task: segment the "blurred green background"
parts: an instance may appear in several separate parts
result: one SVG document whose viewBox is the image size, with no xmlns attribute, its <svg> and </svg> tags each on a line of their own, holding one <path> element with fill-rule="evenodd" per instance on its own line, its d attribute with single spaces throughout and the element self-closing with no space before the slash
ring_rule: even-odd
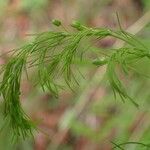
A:
<svg viewBox="0 0 150 150">
<path fill-rule="evenodd" d="M 34 68 L 30 72 L 30 80 L 27 80 L 25 76 L 22 81 L 22 93 L 21 97 L 22 101 L 22 105 L 24 109 L 38 125 L 39 131 L 34 133 L 34 137 L 24 140 L 20 140 L 16 143 L 12 143 L 7 127 L 0 132 L 0 150 L 79 150 L 112 150 L 113 148 L 111 141 L 118 143 L 122 143 L 132 141 L 150 144 L 150 91 L 150 80 L 139 74 L 145 74 L 150 76 L 150 62 L 147 60 L 142 60 L 132 67 L 136 68 L 136 72 L 131 70 L 131 74 L 127 77 L 123 74 L 120 79 L 124 81 L 128 91 L 136 100 L 140 105 L 139 109 L 135 108 L 130 102 L 122 103 L 119 97 L 115 100 L 112 91 L 107 82 L 105 75 L 105 67 L 99 68 L 93 66 L 86 62 L 78 64 L 84 78 L 80 75 L 77 74 L 77 78 L 81 86 L 74 87 L 74 93 L 66 87 L 66 89 L 60 92 L 59 99 L 54 99 L 49 92 L 43 92 L 39 87 L 35 87 L 34 82 L 36 79 L 34 75 Z M 118 12 L 121 22 L 122 27 L 127 30 L 131 25 L 134 31 L 138 27 L 140 29 L 137 35 L 148 48 L 150 45 L 150 0 L 0 0 L 0 53 L 5 55 L 0 56 L 0 63 L 2 64 L 8 61 L 10 56 L 5 53 L 33 40 L 35 38 L 29 34 L 38 33 L 44 31 L 52 30 L 59 31 L 64 29 L 54 27 L 51 23 L 51 19 L 60 19 L 67 30 L 71 30 L 69 24 L 74 20 L 78 20 L 88 26 L 95 27 L 106 27 L 116 29 L 120 28 L 119 27 L 116 17 L 116 12 Z M 107 52 L 118 42 L 115 39 L 107 38 L 95 45 L 99 48 Z M 124 147 L 128 150 L 146 150 L 142 145 L 130 144 Z M 146 22 L 142 21 L 142 24 L 135 25 L 134 23 L 141 19 L 146 13 L 147 15 Z M 3 117 L 1 111 L 0 121 L 0 125 L 3 126 Z M 95 48 L 95 52 L 99 55 L 99 49 Z"/>
</svg>

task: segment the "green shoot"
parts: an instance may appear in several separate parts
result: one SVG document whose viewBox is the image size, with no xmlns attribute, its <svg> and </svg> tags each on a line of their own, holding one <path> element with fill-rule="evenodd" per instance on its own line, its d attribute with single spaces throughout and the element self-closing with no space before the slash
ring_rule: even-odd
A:
<svg viewBox="0 0 150 150">
<path fill-rule="evenodd" d="M 145 144 L 140 142 L 124 142 L 126 143 L 117 144 L 113 142 L 110 142 L 115 146 L 111 149 L 115 149 L 120 148 L 118 149 L 123 150 L 125 149 L 120 146 L 123 146 L 132 144 L 136 145 L 139 145 L 146 148 L 147 150 L 148 148 L 149 150 L 150 146 L 149 144 Z"/>
<path fill-rule="evenodd" d="M 121 48 L 114 50 L 110 55 L 103 59 L 97 58 L 93 60 L 90 58 L 86 58 L 92 63 L 97 66 L 106 65 L 107 69 L 106 73 L 111 87 L 114 93 L 114 95 L 119 94 L 124 103 L 128 98 L 137 108 L 138 105 L 133 98 L 130 97 L 123 84 L 120 80 L 116 72 L 116 67 L 119 65 L 123 71 L 127 74 L 129 73 L 130 65 L 141 59 L 146 57 L 150 59 L 150 54 L 148 49 L 132 35 L 122 30 L 114 31 L 109 29 L 101 28 L 89 28 L 84 26 L 78 22 L 74 22 L 70 25 L 74 28 L 78 30 L 74 32 L 66 32 L 68 31 L 58 32 L 50 31 L 37 34 L 37 36 L 33 42 L 17 50 L 13 53 L 12 57 L 7 64 L 3 66 L 1 70 L 2 74 L 2 80 L 0 86 L 0 91 L 4 100 L 5 109 L 4 110 L 4 116 L 9 120 L 8 124 L 14 132 L 14 136 L 19 137 L 26 137 L 32 133 L 32 129 L 36 127 L 32 123 L 29 118 L 23 110 L 21 106 L 20 99 L 20 86 L 22 74 L 25 68 L 29 69 L 34 66 L 38 73 L 38 84 L 42 87 L 43 91 L 48 90 L 56 97 L 58 97 L 59 89 L 63 86 L 57 83 L 57 77 L 63 78 L 67 85 L 71 88 L 71 82 L 74 81 L 76 82 L 75 75 L 75 69 L 79 66 L 72 67 L 75 65 L 73 61 L 77 60 L 79 55 L 81 55 L 80 44 L 84 40 L 93 38 L 100 39 L 110 36 L 121 40 L 127 43 L 126 47 Z M 57 20 L 53 20 L 52 23 L 57 26 L 61 26 L 61 22 Z M 84 59 L 84 55 L 80 57 Z"/>
</svg>

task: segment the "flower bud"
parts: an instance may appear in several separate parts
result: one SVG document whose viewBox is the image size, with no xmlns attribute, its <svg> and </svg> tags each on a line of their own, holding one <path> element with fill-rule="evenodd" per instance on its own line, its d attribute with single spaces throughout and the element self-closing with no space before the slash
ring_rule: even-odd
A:
<svg viewBox="0 0 150 150">
<path fill-rule="evenodd" d="M 76 21 L 72 21 L 74 22 L 70 25 L 74 28 L 75 28 L 80 31 L 83 30 L 83 27 L 80 22 Z"/>
<path fill-rule="evenodd" d="M 52 24 L 59 27 L 61 25 L 61 21 L 54 19 L 53 21 L 52 19 Z"/>
<path fill-rule="evenodd" d="M 105 57 L 101 57 L 103 58 L 98 58 L 94 60 L 93 59 L 93 64 L 97 66 L 101 66 L 106 64 L 108 61 Z"/>
</svg>

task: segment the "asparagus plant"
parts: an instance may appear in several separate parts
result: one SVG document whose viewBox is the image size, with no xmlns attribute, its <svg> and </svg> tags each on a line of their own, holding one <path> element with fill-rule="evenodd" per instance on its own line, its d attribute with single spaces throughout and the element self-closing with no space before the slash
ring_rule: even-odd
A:
<svg viewBox="0 0 150 150">
<path fill-rule="evenodd" d="M 36 127 L 24 111 L 21 106 L 20 99 L 20 85 L 23 72 L 34 66 L 37 71 L 38 80 L 38 84 L 42 87 L 43 91 L 48 89 L 57 99 L 59 91 L 62 86 L 58 83 L 57 78 L 58 76 L 62 78 L 66 84 L 71 88 L 71 82 L 76 81 L 74 68 L 71 66 L 75 65 L 74 62 L 79 56 L 83 58 L 78 60 L 87 59 L 94 65 L 99 67 L 105 65 L 106 65 L 106 72 L 107 78 L 115 96 L 119 95 L 124 102 L 127 100 L 131 101 L 138 108 L 138 103 L 128 93 L 124 85 L 119 78 L 116 68 L 119 65 L 126 75 L 129 73 L 131 68 L 131 64 L 132 64 L 143 58 L 147 58 L 150 59 L 150 53 L 148 48 L 143 44 L 133 35 L 124 31 L 120 28 L 118 31 L 105 28 L 91 28 L 83 25 L 76 21 L 71 24 L 71 26 L 75 30 L 69 31 L 49 31 L 37 34 L 34 41 L 22 47 L 15 50 L 12 55 L 8 62 L 1 67 L 1 72 L 2 80 L 0 84 L 0 92 L 3 98 L 4 108 L 4 113 L 5 121 L 9 126 L 13 132 L 14 137 L 21 137 L 25 138 L 33 133 L 32 132 Z M 100 40 L 106 37 L 112 37 L 123 41 L 127 44 L 124 47 L 116 49 L 112 49 L 109 54 L 102 58 L 96 57 L 98 58 L 94 59 L 83 57 L 84 54 L 81 51 L 81 43 L 85 40 L 93 39 L 94 38 Z M 53 20 L 52 23 L 57 26 L 61 26 L 61 22 L 57 20 Z M 74 67 L 78 68 L 78 64 Z M 101 51 L 99 49 L 99 54 Z"/>
</svg>

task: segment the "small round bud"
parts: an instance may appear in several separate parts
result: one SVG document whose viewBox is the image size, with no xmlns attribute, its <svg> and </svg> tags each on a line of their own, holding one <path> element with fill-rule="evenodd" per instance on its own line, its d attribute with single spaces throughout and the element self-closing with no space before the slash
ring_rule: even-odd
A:
<svg viewBox="0 0 150 150">
<path fill-rule="evenodd" d="M 71 25 L 73 27 L 80 27 L 81 25 L 81 23 L 77 21 L 73 21 Z"/>
<path fill-rule="evenodd" d="M 54 19 L 53 21 L 52 19 L 52 24 L 56 26 L 60 26 L 61 25 L 61 21 Z"/>
<path fill-rule="evenodd" d="M 83 27 L 80 22 L 77 21 L 73 21 L 71 25 L 72 27 L 77 29 L 78 30 L 82 30 L 83 28 Z"/>
<path fill-rule="evenodd" d="M 102 57 L 103 58 L 98 58 L 94 60 L 93 59 L 93 64 L 97 66 L 101 66 L 106 64 L 108 61 L 106 58 Z"/>
</svg>

